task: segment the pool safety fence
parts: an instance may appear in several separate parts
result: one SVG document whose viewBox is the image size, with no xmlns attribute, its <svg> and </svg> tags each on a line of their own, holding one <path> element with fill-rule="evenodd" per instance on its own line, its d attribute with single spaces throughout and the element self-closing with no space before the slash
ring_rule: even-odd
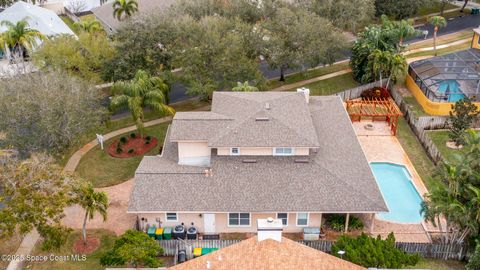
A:
<svg viewBox="0 0 480 270">
<path fill-rule="evenodd" d="M 425 258 L 461 260 L 465 258 L 468 249 L 466 245 L 462 244 L 444 244 L 426 243 L 404 242 L 396 242 L 396 247 L 410 254 L 414 254 L 416 253 Z M 193 258 L 193 248 L 218 248 L 220 249 L 241 242 L 241 240 L 158 240 L 159 245 L 164 249 L 164 256 L 175 256 L 178 252 L 178 250 L 185 250 L 188 259 Z M 330 253 L 335 241 L 327 240 L 317 240 L 315 241 L 298 241 L 296 242 L 323 252 Z"/>
</svg>

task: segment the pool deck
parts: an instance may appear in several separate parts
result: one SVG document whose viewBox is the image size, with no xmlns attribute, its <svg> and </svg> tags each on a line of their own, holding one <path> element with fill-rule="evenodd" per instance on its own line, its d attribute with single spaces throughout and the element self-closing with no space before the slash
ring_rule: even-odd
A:
<svg viewBox="0 0 480 270">
<path fill-rule="evenodd" d="M 412 180 L 417 190 L 422 197 L 427 191 L 425 186 L 408 157 L 397 138 L 391 135 L 389 127 L 386 122 L 379 122 L 363 121 L 361 122 L 354 122 L 353 125 L 363 150 L 369 162 L 388 162 L 405 165 L 412 176 Z M 425 229 L 428 225 L 424 224 L 403 224 L 384 221 L 377 218 L 374 223 L 373 234 L 376 235 L 386 236 L 393 231 L 397 240 L 403 242 L 430 242 L 430 239 Z M 373 130 L 368 130 L 364 127 L 367 123 L 375 125 Z"/>
</svg>

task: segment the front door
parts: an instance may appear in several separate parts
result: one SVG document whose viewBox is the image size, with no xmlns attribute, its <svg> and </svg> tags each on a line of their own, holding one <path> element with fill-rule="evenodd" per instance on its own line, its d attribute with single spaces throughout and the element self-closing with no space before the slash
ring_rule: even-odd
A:
<svg viewBox="0 0 480 270">
<path fill-rule="evenodd" d="M 215 221 L 215 214 L 208 213 L 204 213 L 206 214 L 203 214 L 204 224 L 204 233 L 214 233 L 216 232 Z"/>
</svg>

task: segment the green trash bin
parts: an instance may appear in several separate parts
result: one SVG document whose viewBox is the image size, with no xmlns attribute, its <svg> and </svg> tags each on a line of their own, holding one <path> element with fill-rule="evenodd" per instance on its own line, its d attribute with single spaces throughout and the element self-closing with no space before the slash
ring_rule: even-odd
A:
<svg viewBox="0 0 480 270">
<path fill-rule="evenodd" d="M 147 231 L 148 236 L 154 238 L 155 238 L 156 227 L 154 226 L 150 227 L 149 227 Z"/>
<path fill-rule="evenodd" d="M 157 228 L 155 234 L 155 238 L 158 240 L 162 240 L 163 238 L 163 229 L 165 228 Z"/>
<path fill-rule="evenodd" d="M 173 231 L 172 227 L 165 227 L 163 233 L 163 238 L 166 240 L 168 240 L 172 239 L 172 231 Z"/>
</svg>

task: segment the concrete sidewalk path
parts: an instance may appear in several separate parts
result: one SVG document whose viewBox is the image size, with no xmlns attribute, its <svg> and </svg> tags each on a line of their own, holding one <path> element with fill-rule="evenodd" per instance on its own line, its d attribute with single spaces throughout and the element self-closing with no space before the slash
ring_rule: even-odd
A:
<svg viewBox="0 0 480 270">
<path fill-rule="evenodd" d="M 305 80 L 290 84 L 285 85 L 269 90 L 270 91 L 286 91 L 297 88 L 302 87 L 308 84 L 319 81 L 328 79 L 334 77 L 349 73 L 353 71 L 349 68 L 342 70 L 324 75 L 317 77 Z"/>
</svg>

